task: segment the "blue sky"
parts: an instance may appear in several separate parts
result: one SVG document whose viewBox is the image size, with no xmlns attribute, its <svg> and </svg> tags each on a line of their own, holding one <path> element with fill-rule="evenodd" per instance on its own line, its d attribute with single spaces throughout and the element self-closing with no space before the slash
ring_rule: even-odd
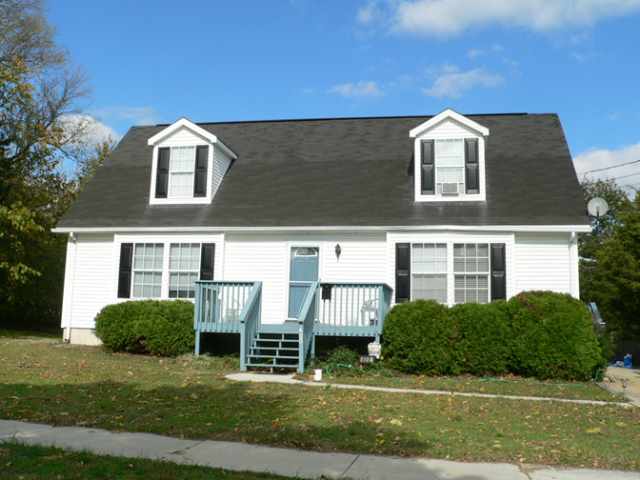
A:
<svg viewBox="0 0 640 480">
<path fill-rule="evenodd" d="M 513 112 L 557 112 L 561 117 L 579 172 L 640 159 L 640 59 L 636 51 L 640 41 L 640 0 L 531 0 L 483 2 L 472 0 L 365 0 L 181 1 L 111 1 L 49 0 L 47 15 L 57 31 L 57 41 L 67 48 L 74 62 L 86 71 L 92 91 L 82 108 L 96 120 L 96 132 L 123 135 L 131 125 L 174 121 L 182 115 L 196 121 L 355 116 L 434 114 L 449 106 L 462 113 Z M 620 179 L 624 185 L 640 185 L 640 165 L 609 169 L 599 176 L 639 175 Z"/>
</svg>

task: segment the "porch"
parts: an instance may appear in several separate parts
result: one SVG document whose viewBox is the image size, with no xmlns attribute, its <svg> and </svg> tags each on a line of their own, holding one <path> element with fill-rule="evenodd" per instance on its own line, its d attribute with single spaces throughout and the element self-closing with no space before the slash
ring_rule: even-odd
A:
<svg viewBox="0 0 640 480">
<path fill-rule="evenodd" d="M 195 355 L 200 354 L 201 333 L 238 333 L 240 337 L 240 364 L 243 371 L 250 367 L 259 368 L 289 368 L 302 372 L 307 359 L 315 355 L 315 336 L 370 337 L 379 340 L 383 330 L 385 318 L 390 308 L 392 290 L 388 285 L 379 283 L 329 283 L 318 281 L 310 283 L 303 293 L 298 314 L 295 319 L 284 319 L 281 324 L 262 323 L 261 309 L 262 305 L 262 282 L 248 281 L 197 281 L 196 285 L 194 326 L 195 332 Z"/>
</svg>

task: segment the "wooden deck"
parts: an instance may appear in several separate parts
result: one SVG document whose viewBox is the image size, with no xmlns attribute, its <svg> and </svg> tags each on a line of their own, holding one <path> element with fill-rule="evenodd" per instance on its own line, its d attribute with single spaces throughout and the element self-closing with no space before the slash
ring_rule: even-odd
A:
<svg viewBox="0 0 640 480">
<path fill-rule="evenodd" d="M 388 285 L 373 283 L 328 283 L 316 282 L 309 288 L 298 319 L 280 324 L 261 323 L 262 282 L 198 281 L 196 285 L 196 293 L 194 327 L 196 338 L 196 356 L 200 351 L 200 337 L 202 333 L 240 333 L 241 370 L 254 366 L 265 367 L 296 368 L 301 372 L 308 358 L 314 354 L 316 336 L 358 337 L 370 337 L 378 340 L 383 330 L 385 318 L 390 308 L 392 290 Z M 297 360 L 294 365 L 293 358 Z"/>
</svg>

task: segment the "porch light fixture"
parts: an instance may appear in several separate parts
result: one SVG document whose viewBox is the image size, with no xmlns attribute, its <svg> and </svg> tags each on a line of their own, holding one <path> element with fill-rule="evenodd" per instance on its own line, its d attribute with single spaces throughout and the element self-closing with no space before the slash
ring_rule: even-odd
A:
<svg viewBox="0 0 640 480">
<path fill-rule="evenodd" d="M 339 259 L 339 258 L 341 254 L 341 248 L 340 244 L 336 244 L 335 249 L 336 258 Z"/>
</svg>

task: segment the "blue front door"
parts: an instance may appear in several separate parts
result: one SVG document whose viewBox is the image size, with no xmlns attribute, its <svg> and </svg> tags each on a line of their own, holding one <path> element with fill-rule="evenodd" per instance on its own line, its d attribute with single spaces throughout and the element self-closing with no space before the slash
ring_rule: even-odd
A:
<svg viewBox="0 0 640 480">
<path fill-rule="evenodd" d="M 319 252 L 317 247 L 292 247 L 290 255 L 290 283 L 288 313 L 288 318 L 293 319 L 298 318 L 306 296 L 311 284 L 318 280 L 319 262 Z"/>
</svg>

